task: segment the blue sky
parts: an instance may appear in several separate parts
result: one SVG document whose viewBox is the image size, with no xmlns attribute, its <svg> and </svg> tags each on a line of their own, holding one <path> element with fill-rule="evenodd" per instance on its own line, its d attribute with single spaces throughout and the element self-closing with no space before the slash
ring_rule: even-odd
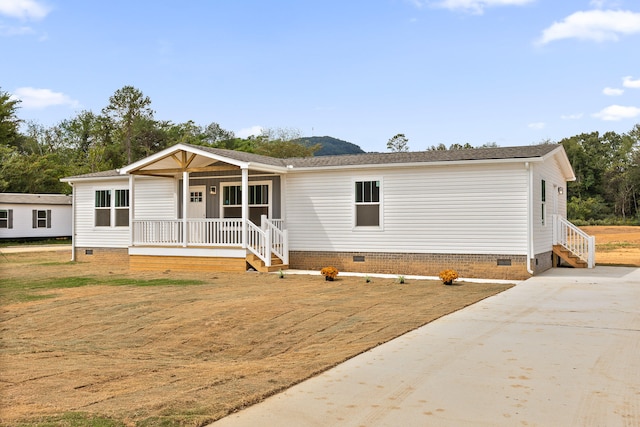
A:
<svg viewBox="0 0 640 427">
<path fill-rule="evenodd" d="M 156 119 L 179 123 L 191 120 L 202 126 L 215 122 L 243 137 L 261 127 L 298 129 L 304 136 L 332 136 L 358 144 L 367 151 L 386 151 L 386 141 L 399 132 L 407 136 L 412 151 L 439 144 L 495 142 L 501 146 L 528 145 L 548 139 L 555 141 L 584 132 L 605 131 L 627 132 L 640 122 L 640 1 L 634 0 L 249 0 L 172 1 L 0 0 L 0 88 L 22 100 L 18 117 L 51 126 L 86 109 L 99 113 L 116 90 L 131 84 L 151 99 Z"/>
</svg>

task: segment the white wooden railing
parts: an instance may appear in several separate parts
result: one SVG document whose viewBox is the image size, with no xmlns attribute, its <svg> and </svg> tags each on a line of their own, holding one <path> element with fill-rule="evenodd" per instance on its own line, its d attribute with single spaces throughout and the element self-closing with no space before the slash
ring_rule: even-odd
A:
<svg viewBox="0 0 640 427">
<path fill-rule="evenodd" d="M 587 263 L 588 268 L 593 268 L 595 265 L 595 236 L 590 236 L 567 220 L 559 215 L 553 215 L 553 244 L 562 246 L 569 250 L 574 254 Z"/>
<path fill-rule="evenodd" d="M 194 246 L 242 246 L 242 219 L 215 219 L 187 219 L 187 245 Z M 184 245 L 183 220 L 178 219 L 174 220 L 133 220 L 133 245 L 140 245 L 179 246 Z"/>
<path fill-rule="evenodd" d="M 243 246 L 242 237 L 242 219 L 214 219 L 187 219 L 186 224 L 186 246 L 196 246 L 239 247 Z M 283 220 L 269 220 L 264 214 L 261 218 L 261 225 L 257 226 L 252 221 L 247 221 L 247 249 L 263 260 L 266 266 L 271 266 L 271 260 L 272 254 L 281 259 L 285 265 L 289 263 L 288 236 Z M 185 244 L 184 224 L 182 219 L 166 220 L 141 220 L 135 219 L 133 223 L 133 246 L 181 246 Z"/>
<path fill-rule="evenodd" d="M 133 245 L 182 245 L 184 241 L 183 236 L 183 227 L 182 220 L 133 220 Z"/>
<path fill-rule="evenodd" d="M 261 215 L 261 226 L 259 227 L 250 221 L 248 223 L 248 236 L 247 249 L 261 259 L 267 267 L 271 266 L 271 255 L 275 255 L 282 260 L 283 264 L 288 264 L 288 238 L 287 231 L 280 228 L 284 225 L 282 220 L 271 220 L 267 219 L 266 215 Z"/>
</svg>

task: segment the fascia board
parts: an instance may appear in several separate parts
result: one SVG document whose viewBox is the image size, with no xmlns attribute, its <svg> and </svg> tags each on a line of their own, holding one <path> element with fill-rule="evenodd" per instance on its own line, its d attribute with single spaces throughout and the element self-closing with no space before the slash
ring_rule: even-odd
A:
<svg viewBox="0 0 640 427">
<path fill-rule="evenodd" d="M 548 158 L 558 156 L 558 160 L 566 181 L 576 181 L 575 173 L 566 153 L 566 152 L 562 146 L 560 146 L 543 156 L 544 161 Z"/>
</svg>

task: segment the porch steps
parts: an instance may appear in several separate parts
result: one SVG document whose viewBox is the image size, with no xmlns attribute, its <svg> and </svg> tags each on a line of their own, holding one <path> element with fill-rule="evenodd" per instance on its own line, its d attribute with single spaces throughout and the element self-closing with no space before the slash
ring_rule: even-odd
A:
<svg viewBox="0 0 640 427">
<path fill-rule="evenodd" d="M 246 256 L 246 262 L 257 271 L 265 273 L 288 269 L 288 265 L 283 264 L 281 259 L 273 255 L 271 261 L 271 266 L 267 267 L 264 262 L 264 261 L 254 254 L 251 253 Z"/>
<path fill-rule="evenodd" d="M 561 245 L 553 245 L 553 253 L 559 257 L 570 265 L 575 268 L 588 268 L 588 263 L 568 249 Z"/>
</svg>

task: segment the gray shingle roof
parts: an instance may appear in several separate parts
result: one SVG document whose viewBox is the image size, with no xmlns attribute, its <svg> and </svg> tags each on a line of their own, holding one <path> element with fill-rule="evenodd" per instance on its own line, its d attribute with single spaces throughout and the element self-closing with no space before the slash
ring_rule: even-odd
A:
<svg viewBox="0 0 640 427">
<path fill-rule="evenodd" d="M 301 169 L 309 168 L 356 166 L 395 164 L 426 163 L 456 161 L 498 160 L 541 157 L 558 148 L 559 144 L 546 144 L 527 146 L 486 148 L 433 151 L 386 153 L 372 153 L 283 159 L 243 152 L 188 144 L 182 144 L 189 147 L 227 158 L 243 162 L 257 163 L 284 168 L 288 166 Z M 116 170 L 110 170 L 65 178 L 65 180 L 122 176 Z"/>
<path fill-rule="evenodd" d="M 29 204 L 52 205 L 72 205 L 72 197 L 68 195 L 58 194 L 36 194 L 14 193 L 0 193 L 0 203 L 15 204 Z"/>
<path fill-rule="evenodd" d="M 382 153 L 371 153 L 348 155 L 326 156 L 303 158 L 285 159 L 286 163 L 298 168 L 329 167 L 361 165 L 380 165 L 387 164 L 420 163 L 458 161 L 495 160 L 506 159 L 531 158 L 542 157 L 559 147 L 556 143 L 530 146 L 486 148 L 451 150 L 412 152 Z"/>
<path fill-rule="evenodd" d="M 103 171 L 84 174 L 72 176 L 70 177 L 65 177 L 64 180 L 72 180 L 76 178 L 93 178 L 112 177 L 121 176 L 116 168 L 111 170 Z"/>
</svg>

